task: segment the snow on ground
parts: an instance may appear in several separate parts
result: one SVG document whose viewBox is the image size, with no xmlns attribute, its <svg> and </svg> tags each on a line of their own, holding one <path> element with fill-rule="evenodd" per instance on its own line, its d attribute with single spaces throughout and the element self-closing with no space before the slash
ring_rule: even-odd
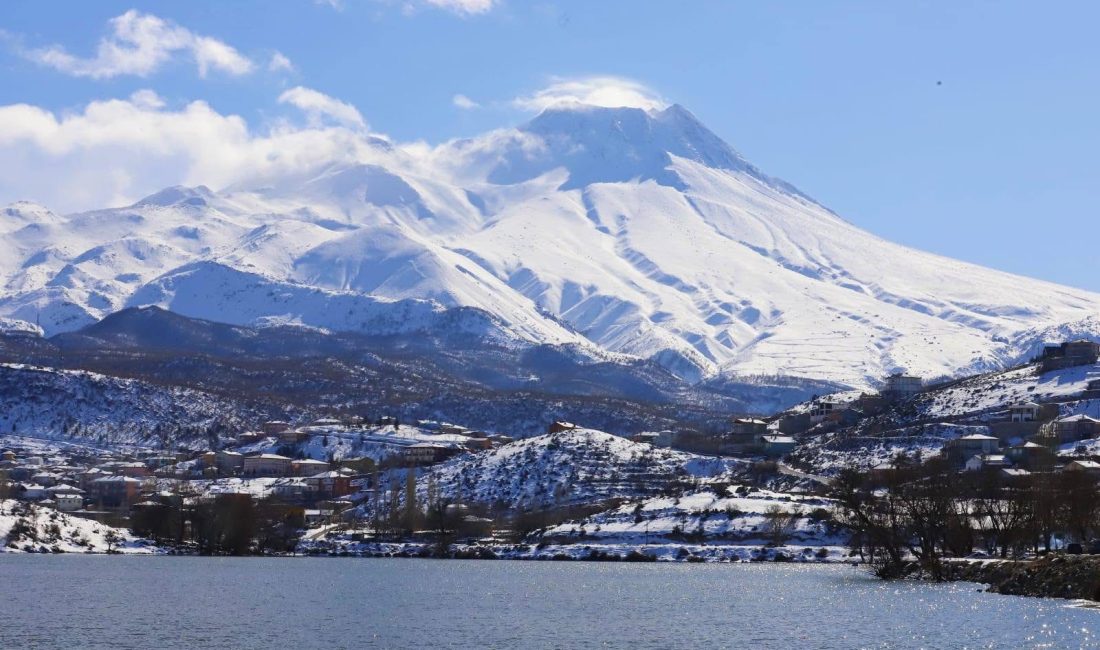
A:
<svg viewBox="0 0 1100 650">
<path fill-rule="evenodd" d="M 469 438 L 458 434 L 440 434 L 433 431 L 409 425 L 360 427 L 338 425 L 301 427 L 301 430 L 309 434 L 309 438 L 300 443 L 288 445 L 271 438 L 240 447 L 241 453 L 282 451 L 318 460 L 338 460 L 367 457 L 379 462 L 402 453 L 403 449 L 413 444 L 428 443 L 465 448 Z"/>
<path fill-rule="evenodd" d="M 791 456 L 791 460 L 812 467 L 815 472 L 831 475 L 846 467 L 866 471 L 880 464 L 889 462 L 901 454 L 913 458 L 919 455 L 922 461 L 938 455 L 947 441 L 966 435 L 978 434 L 989 435 L 989 428 L 982 425 L 961 425 L 945 423 L 935 423 L 888 430 L 881 434 L 870 435 L 850 432 L 845 430 L 825 434 L 805 441 Z"/>
<path fill-rule="evenodd" d="M 1060 445 L 1056 451 L 1058 456 L 1069 457 L 1077 457 L 1086 456 L 1093 457 L 1100 456 L 1100 438 L 1096 438 L 1067 443 Z"/>
<path fill-rule="evenodd" d="M 211 394 L 186 388 L 163 386 L 137 380 L 110 376 L 88 371 L 56 369 L 3 362 L 0 366 L 0 430 L 39 437 L 80 441 L 96 445 L 158 445 L 199 449 L 209 444 L 204 429 L 243 430 L 249 423 L 262 419 L 262 414 L 249 412 L 238 404 Z"/>
<path fill-rule="evenodd" d="M 442 495 L 465 502 L 505 505 L 512 508 L 543 507 L 592 502 L 620 496 L 647 494 L 662 490 L 675 481 L 696 478 L 715 478 L 744 468 L 744 461 L 712 458 L 661 448 L 590 429 L 577 429 L 523 439 L 486 452 L 459 457 L 432 468 L 420 478 L 420 490 L 426 492 L 427 483 L 434 481 Z"/>
<path fill-rule="evenodd" d="M 1097 367 L 1092 365 L 1074 367 L 1038 374 L 1038 365 L 1032 364 L 1005 371 L 974 376 L 960 381 L 954 384 L 919 395 L 914 400 L 916 407 L 924 418 L 954 417 L 981 412 L 994 412 L 1005 409 L 1011 404 L 1028 401 L 1042 402 L 1068 400 L 1086 390 L 1088 381 L 1100 377 Z"/>
<path fill-rule="evenodd" d="M 795 515 L 788 534 L 789 542 L 801 545 L 841 545 L 845 540 L 844 534 L 831 523 L 832 502 L 825 498 L 785 494 L 748 487 L 731 486 L 718 491 L 706 490 L 675 496 L 660 496 L 631 502 L 614 509 L 587 517 L 581 520 L 562 523 L 547 530 L 543 539 L 551 542 L 644 544 L 648 542 L 667 543 L 678 541 L 761 546 L 772 540 L 768 530 L 770 516 L 774 511 Z"/>
<path fill-rule="evenodd" d="M 48 334 L 76 329 L 126 305 L 159 304 L 183 314 L 234 323 L 295 322 L 326 329 L 380 332 L 380 328 L 448 326 L 447 313 L 459 307 L 472 325 L 520 341 L 572 344 L 600 353 L 615 352 L 653 360 L 689 379 L 716 374 L 809 376 L 865 386 L 898 365 L 927 377 L 1001 365 L 1020 356 L 1016 337 L 1079 321 L 1074 333 L 1095 335 L 1097 324 L 1087 320 L 1100 306 L 1098 294 L 1015 276 L 899 246 L 862 231 L 784 182 L 761 173 L 681 106 L 652 110 L 577 106 L 550 109 L 521 126 L 440 145 L 438 155 L 410 157 L 403 148 L 363 141 L 361 164 L 319 164 L 317 168 L 215 192 L 205 188 L 170 187 L 129 206 L 59 216 L 24 202 L 5 208 L 3 230 L 11 249 L 0 261 L 0 316 L 41 323 Z"/>
<path fill-rule="evenodd" d="M 521 559 L 618 559 L 645 556 L 661 561 L 748 561 L 785 559 L 793 561 L 843 561 L 848 558 L 847 533 L 831 522 L 832 504 L 829 499 L 790 495 L 743 486 L 731 486 L 690 492 L 682 495 L 641 498 L 579 520 L 569 521 L 532 534 L 521 543 L 506 543 L 493 538 L 455 544 L 449 550 L 456 555 Z M 437 550 L 431 542 L 388 543 L 368 541 L 373 531 L 367 528 L 335 531 L 303 541 L 298 548 L 299 553 L 377 556 L 418 556 Z M 779 540 L 772 534 L 768 525 L 775 511 L 792 515 L 792 519 Z"/>
<path fill-rule="evenodd" d="M 154 554 L 158 549 L 142 539 L 134 536 L 126 529 L 116 528 L 48 508 L 13 500 L 0 500 L 0 552 L 20 553 L 25 552 L 104 553 L 109 551 L 130 554 Z M 116 540 L 109 544 L 108 535 L 116 535 Z"/>
</svg>

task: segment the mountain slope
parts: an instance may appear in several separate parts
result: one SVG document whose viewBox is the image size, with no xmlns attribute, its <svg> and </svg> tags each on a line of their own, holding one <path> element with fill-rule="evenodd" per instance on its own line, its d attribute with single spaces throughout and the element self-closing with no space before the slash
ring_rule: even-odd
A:
<svg viewBox="0 0 1100 650">
<path fill-rule="evenodd" d="M 0 215 L 5 254 L 0 262 L 0 316 L 40 323 L 48 334 L 78 329 L 124 307 L 156 304 L 195 317 L 242 325 L 297 323 L 325 329 L 385 333 L 451 328 L 517 348 L 542 343 L 569 346 L 595 359 L 650 358 L 691 383 L 714 377 L 777 375 L 831 380 L 864 387 L 897 367 L 928 376 L 992 369 L 1025 356 L 1044 337 L 1067 331 L 1086 336 L 1100 335 L 1100 295 L 1015 276 L 898 246 L 858 229 L 783 181 L 765 175 L 678 105 L 660 110 L 574 106 L 548 110 L 524 125 L 422 151 L 373 141 L 363 164 L 328 166 L 259 186 L 238 186 L 215 193 L 207 188 L 169 188 L 128 207 L 60 216 L 32 204 L 14 204 Z"/>
</svg>

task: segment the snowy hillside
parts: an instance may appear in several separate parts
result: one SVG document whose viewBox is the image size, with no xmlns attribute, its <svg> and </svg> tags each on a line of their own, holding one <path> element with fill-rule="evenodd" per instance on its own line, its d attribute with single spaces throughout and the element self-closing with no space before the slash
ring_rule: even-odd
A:
<svg viewBox="0 0 1100 650">
<path fill-rule="evenodd" d="M 270 413 L 200 391 L 184 388 L 163 386 L 84 371 L 55 369 L 5 363 L 0 365 L 0 432 L 25 434 L 33 437 L 70 440 L 114 445 L 139 444 L 203 448 L 215 435 L 241 430 L 266 417 Z"/>
<path fill-rule="evenodd" d="M 0 316 L 40 324 L 48 335 L 77 329 L 124 307 L 154 303 L 186 315 L 237 324 L 297 323 L 324 329 L 394 333 L 453 329 L 510 345 L 541 343 L 570 345 L 598 359 L 621 354 L 655 360 L 689 382 L 709 377 L 776 375 L 834 380 L 862 387 L 900 366 L 925 377 L 992 369 L 1027 355 L 1043 337 L 1063 334 L 1100 335 L 1100 295 L 977 267 L 899 246 L 859 230 L 786 183 L 755 168 L 679 105 L 659 110 L 575 106 L 549 109 L 525 125 L 427 149 L 370 141 L 357 165 L 336 165 L 215 192 L 205 187 L 171 187 L 128 207 L 60 216 L 37 204 L 17 203 L 0 212 Z"/>
<path fill-rule="evenodd" d="M 432 469 L 419 483 L 425 490 L 429 481 L 434 481 L 442 496 L 462 502 L 489 505 L 503 504 L 507 508 L 549 507 L 596 502 L 610 498 L 651 494 L 665 490 L 673 483 L 694 477 L 722 475 L 743 467 L 739 461 L 727 459 L 712 459 L 635 442 L 600 431 L 577 429 L 520 440 L 487 452 L 456 458 Z"/>
<path fill-rule="evenodd" d="M 845 426 L 824 423 L 798 433 L 799 447 L 784 461 L 814 473 L 830 475 L 848 466 L 865 471 L 893 460 L 900 455 L 926 460 L 939 454 L 947 442 L 966 435 L 998 435 L 998 429 L 1010 420 L 1010 406 L 1033 402 L 1045 413 L 1032 429 L 1013 430 L 1001 428 L 1001 449 L 1022 442 L 1039 431 L 1039 424 L 1061 416 L 1081 415 L 1100 416 L 1100 402 L 1087 387 L 1100 376 L 1100 365 L 1082 365 L 1043 372 L 1040 364 L 1034 363 L 995 372 L 979 374 L 929 388 L 909 399 L 879 410 L 860 407 L 852 393 L 837 401 L 851 407 L 853 411 Z M 1058 453 L 1073 454 L 1079 449 L 1100 449 L 1100 439 L 1064 441 Z M 785 414 L 805 413 L 809 403 L 790 408 Z"/>
<path fill-rule="evenodd" d="M 149 554 L 157 552 L 155 547 L 123 528 L 117 528 L 28 503 L 12 500 L 0 500 L 0 553 L 21 553 L 30 552 L 53 553 L 100 553 Z"/>
<path fill-rule="evenodd" d="M 831 521 L 832 501 L 819 497 L 783 494 L 746 486 L 722 487 L 716 491 L 711 489 L 672 496 L 660 496 L 627 503 L 619 507 L 587 517 L 579 521 L 568 521 L 551 527 L 541 534 L 541 542 L 559 544 L 581 544 L 603 548 L 619 545 L 626 547 L 642 547 L 643 551 L 660 557 L 666 555 L 684 557 L 684 542 L 701 544 L 704 548 L 692 548 L 693 553 L 705 557 L 717 550 L 721 557 L 748 560 L 761 558 L 761 547 L 775 542 L 770 531 L 769 514 L 776 511 L 790 514 L 793 518 L 781 542 L 788 557 L 804 559 L 815 552 L 811 547 L 826 548 L 815 557 L 821 559 L 843 555 L 838 548 L 847 542 L 847 532 L 840 529 Z"/>
</svg>

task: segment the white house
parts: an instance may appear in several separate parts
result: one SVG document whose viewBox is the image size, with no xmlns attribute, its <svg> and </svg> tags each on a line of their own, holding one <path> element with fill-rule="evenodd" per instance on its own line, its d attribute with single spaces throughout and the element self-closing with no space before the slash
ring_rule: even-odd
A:
<svg viewBox="0 0 1100 650">
<path fill-rule="evenodd" d="M 1039 404 L 1032 402 L 1023 402 L 1014 404 L 1009 407 L 1010 420 L 1013 422 L 1031 422 L 1037 420 L 1040 408 Z"/>
<path fill-rule="evenodd" d="M 1006 456 L 999 454 L 985 454 L 983 455 L 975 455 L 966 461 L 965 466 L 965 471 L 981 471 L 985 469 L 992 468 L 1002 469 L 1008 467 L 1010 464 Z"/>
<path fill-rule="evenodd" d="M 64 512 L 71 512 L 81 510 L 84 506 L 84 496 L 78 492 L 66 492 L 64 493 L 58 493 L 54 495 L 57 510 Z"/>
<path fill-rule="evenodd" d="M 265 453 L 254 456 L 246 456 L 243 461 L 243 474 L 246 476 L 286 476 L 290 473 L 292 458 L 274 454 Z"/>
</svg>

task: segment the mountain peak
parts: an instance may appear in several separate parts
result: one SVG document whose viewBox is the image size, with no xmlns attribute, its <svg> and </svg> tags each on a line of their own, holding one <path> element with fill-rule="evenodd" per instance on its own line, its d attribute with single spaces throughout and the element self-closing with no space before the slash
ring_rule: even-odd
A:
<svg viewBox="0 0 1100 650">
<path fill-rule="evenodd" d="M 645 109 L 637 107 L 609 107 L 572 103 L 551 106 L 517 129 L 521 133 L 539 138 L 545 146 L 538 151 L 520 148 L 506 153 L 501 164 L 489 175 L 490 182 L 506 184 L 530 179 L 562 166 L 569 172 L 569 178 L 560 189 L 578 189 L 594 183 L 621 182 L 653 180 L 663 185 L 682 188 L 682 181 L 670 168 L 674 157 L 689 160 L 714 169 L 746 174 L 775 189 L 812 201 L 809 197 L 784 181 L 768 176 L 747 161 L 733 148 L 682 105 L 674 104 L 662 109 Z"/>
<path fill-rule="evenodd" d="M 189 187 L 177 185 L 161 190 L 138 201 L 134 206 L 157 206 L 161 207 L 178 206 L 205 207 L 209 201 L 214 198 L 214 193 L 204 185 Z"/>
</svg>

